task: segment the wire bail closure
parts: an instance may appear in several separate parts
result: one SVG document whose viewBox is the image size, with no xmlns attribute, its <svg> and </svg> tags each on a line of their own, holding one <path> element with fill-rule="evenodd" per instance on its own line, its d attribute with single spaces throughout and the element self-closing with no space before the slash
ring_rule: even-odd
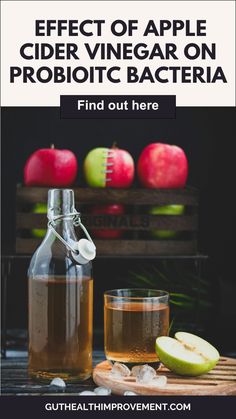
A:
<svg viewBox="0 0 236 419">
<path fill-rule="evenodd" d="M 76 211 L 72 212 L 74 213 L 70 213 L 63 215 L 53 216 L 51 220 L 50 217 L 48 223 L 48 228 L 52 230 L 54 234 L 66 247 L 71 252 L 74 259 L 78 262 L 82 263 L 86 263 L 90 260 L 94 259 L 96 252 L 96 248 L 94 243 L 91 237 L 86 228 L 83 224 L 80 217 L 80 213 Z M 81 239 L 77 242 L 74 242 L 74 247 L 65 240 L 55 229 L 56 221 L 65 219 L 72 218 L 73 220 L 73 225 L 76 227 L 80 227 L 84 232 L 87 239 Z M 84 247 L 85 253 L 90 254 L 87 258 L 83 254 L 79 257 L 79 247 L 82 250 Z M 90 248 L 88 248 L 88 242 L 86 246 L 86 244 L 89 240 L 90 244 Z M 90 251 L 87 253 L 86 250 Z M 83 246 L 81 248 L 80 244 Z"/>
</svg>

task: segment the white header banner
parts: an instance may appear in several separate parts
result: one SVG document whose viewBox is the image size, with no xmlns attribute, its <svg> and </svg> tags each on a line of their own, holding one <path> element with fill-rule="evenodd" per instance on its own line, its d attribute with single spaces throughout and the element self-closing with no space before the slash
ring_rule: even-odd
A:
<svg viewBox="0 0 236 419">
<path fill-rule="evenodd" d="M 235 1 L 229 1 L 78 1 L 2 1 L 1 49 L 2 95 L 2 106 L 60 106 L 60 95 L 176 95 L 176 106 L 235 106 Z"/>
</svg>

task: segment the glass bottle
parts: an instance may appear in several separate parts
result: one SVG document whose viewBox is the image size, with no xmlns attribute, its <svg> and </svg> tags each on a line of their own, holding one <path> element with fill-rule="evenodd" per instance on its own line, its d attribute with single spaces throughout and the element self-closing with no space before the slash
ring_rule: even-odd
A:
<svg viewBox="0 0 236 419">
<path fill-rule="evenodd" d="M 49 221 L 47 233 L 43 241 L 34 254 L 31 260 L 28 272 L 29 300 L 29 375 L 34 378 L 49 380 L 55 377 L 60 377 L 66 381 L 81 381 L 86 379 L 91 375 L 92 367 L 92 326 L 93 304 L 93 288 L 92 265 L 91 261 L 95 256 L 95 247 L 86 229 L 82 224 L 74 206 L 74 191 L 69 189 L 53 189 L 48 191 L 48 217 Z M 90 240 L 83 238 L 78 241 L 73 225 L 79 225 Z"/>
</svg>

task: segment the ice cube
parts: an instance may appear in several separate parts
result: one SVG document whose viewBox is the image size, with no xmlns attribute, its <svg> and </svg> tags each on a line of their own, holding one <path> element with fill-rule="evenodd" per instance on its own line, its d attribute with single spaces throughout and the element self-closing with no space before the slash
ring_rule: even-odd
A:
<svg viewBox="0 0 236 419">
<path fill-rule="evenodd" d="M 136 365 L 138 366 L 133 366 L 131 370 L 131 375 L 137 377 L 137 374 L 138 376 L 140 369 L 144 366 L 142 365 Z"/>
<path fill-rule="evenodd" d="M 166 386 L 167 382 L 167 377 L 163 375 L 159 376 L 154 377 L 151 384 L 156 386 L 157 387 L 161 388 Z"/>
<path fill-rule="evenodd" d="M 86 390 L 79 393 L 79 395 L 85 396 L 89 396 L 89 395 L 93 396 L 97 396 L 96 395 L 93 391 L 90 391 Z"/>
<path fill-rule="evenodd" d="M 137 394 L 137 393 L 130 391 L 125 391 L 124 394 L 124 396 L 136 396 Z"/>
<path fill-rule="evenodd" d="M 146 383 L 150 384 L 151 380 L 156 376 L 156 370 L 150 366 L 146 364 L 144 365 L 142 365 L 137 374 L 136 381 L 142 383 Z"/>
<path fill-rule="evenodd" d="M 64 380 L 59 377 L 57 377 L 53 379 L 50 383 L 51 386 L 57 386 L 55 387 L 65 388 L 66 386 L 66 382 L 65 384 Z"/>
<path fill-rule="evenodd" d="M 114 378 L 120 378 L 130 376 L 131 372 L 129 368 L 125 365 L 121 363 L 117 362 L 115 362 L 110 372 L 110 375 Z"/>
<path fill-rule="evenodd" d="M 94 389 L 94 393 L 97 395 L 109 395 L 111 394 L 111 390 L 110 388 L 102 387 L 98 387 Z"/>
</svg>

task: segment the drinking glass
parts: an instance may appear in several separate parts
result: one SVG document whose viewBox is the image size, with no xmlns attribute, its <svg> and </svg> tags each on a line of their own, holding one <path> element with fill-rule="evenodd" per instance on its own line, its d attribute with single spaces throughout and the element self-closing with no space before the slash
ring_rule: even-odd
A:
<svg viewBox="0 0 236 419">
<path fill-rule="evenodd" d="M 155 342 L 157 337 L 169 334 L 169 295 L 166 291 L 150 289 L 117 289 L 104 292 L 104 333 L 105 353 L 107 360 L 120 362 L 129 365 L 135 365 L 147 363 L 155 366 L 160 362 L 155 351 Z"/>
</svg>

